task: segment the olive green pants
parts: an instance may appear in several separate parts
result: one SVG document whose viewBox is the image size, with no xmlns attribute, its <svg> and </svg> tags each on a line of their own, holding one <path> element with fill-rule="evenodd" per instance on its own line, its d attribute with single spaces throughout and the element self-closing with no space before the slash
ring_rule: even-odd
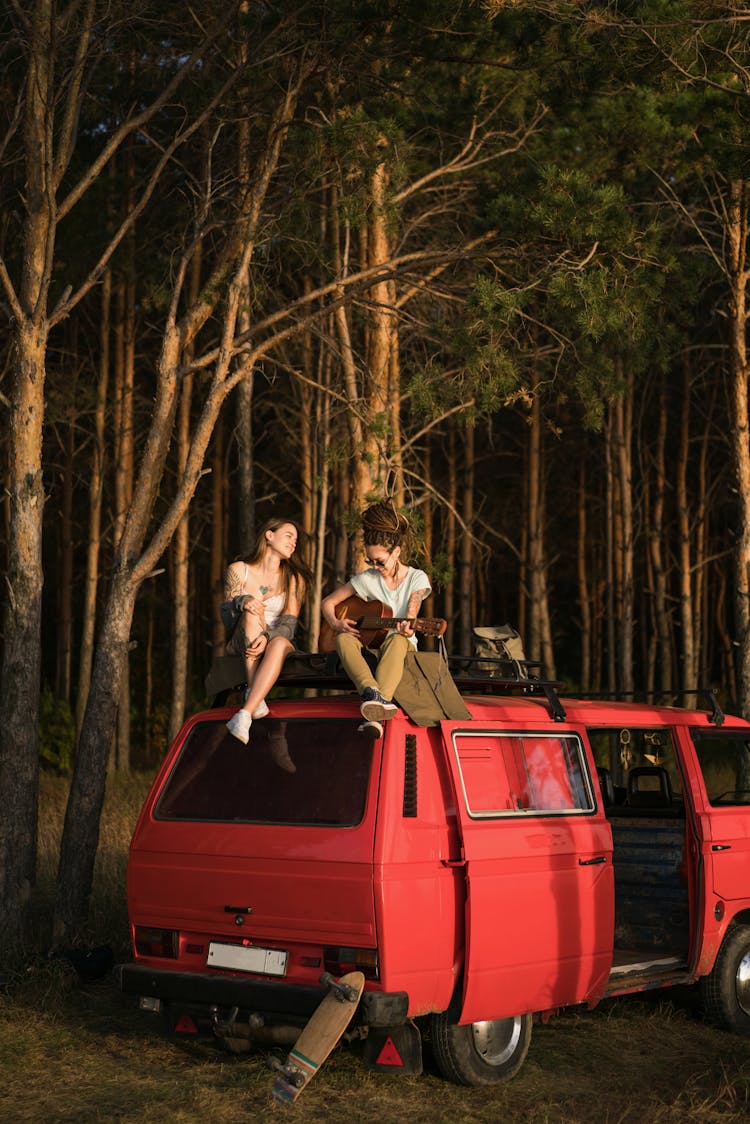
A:
<svg viewBox="0 0 750 1124">
<path fill-rule="evenodd" d="M 351 634 L 341 633 L 336 638 L 336 649 L 342 664 L 360 695 L 367 688 L 375 688 L 388 700 L 392 699 L 402 677 L 406 655 L 412 646 L 406 637 L 398 633 L 393 633 L 388 636 L 379 650 L 377 666 L 374 675 L 362 654 L 362 642 Z"/>
</svg>

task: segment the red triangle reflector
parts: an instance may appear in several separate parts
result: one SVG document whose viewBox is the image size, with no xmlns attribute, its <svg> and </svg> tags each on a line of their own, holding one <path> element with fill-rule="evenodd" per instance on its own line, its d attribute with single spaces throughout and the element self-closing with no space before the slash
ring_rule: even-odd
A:
<svg viewBox="0 0 750 1124">
<path fill-rule="evenodd" d="M 403 1066 L 404 1063 L 390 1035 L 386 1039 L 382 1048 L 375 1061 L 375 1065 Z"/>
<path fill-rule="evenodd" d="M 182 1033 L 197 1034 L 197 1027 L 192 1017 L 186 1014 L 182 1014 L 177 1020 L 174 1027 L 174 1033 Z"/>
</svg>

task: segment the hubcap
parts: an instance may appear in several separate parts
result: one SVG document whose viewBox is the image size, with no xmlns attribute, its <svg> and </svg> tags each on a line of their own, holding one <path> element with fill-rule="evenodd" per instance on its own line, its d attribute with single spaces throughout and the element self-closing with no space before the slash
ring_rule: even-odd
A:
<svg viewBox="0 0 750 1124">
<path fill-rule="evenodd" d="M 491 1066 L 501 1066 L 515 1053 L 521 1034 L 521 1017 L 472 1023 L 473 1038 L 475 1049 L 485 1063 Z M 750 957 L 748 963 L 748 1002 L 750 1002 Z"/>
<path fill-rule="evenodd" d="M 740 961 L 737 968 L 736 977 L 736 990 L 737 1000 L 739 1005 L 745 1014 L 750 1015 L 750 952 L 747 952 Z"/>
</svg>

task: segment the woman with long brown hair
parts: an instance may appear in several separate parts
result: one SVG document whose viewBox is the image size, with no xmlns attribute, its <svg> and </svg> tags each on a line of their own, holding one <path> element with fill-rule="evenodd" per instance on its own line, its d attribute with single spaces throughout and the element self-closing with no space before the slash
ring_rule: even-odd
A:
<svg viewBox="0 0 750 1124">
<path fill-rule="evenodd" d="M 397 511 L 391 500 L 372 505 L 364 511 L 361 518 L 367 568 L 324 599 L 321 609 L 324 618 L 336 634 L 336 652 L 362 698 L 360 711 L 368 727 L 378 736 L 382 733 L 381 722 L 392 717 L 398 710 L 392 699 L 403 673 L 405 659 L 410 647 L 417 647 L 415 630 L 409 619 L 401 620 L 389 633 L 379 651 L 377 666 L 374 675 L 362 653 L 362 644 L 355 620 L 336 616 L 336 607 L 354 595 L 366 601 L 377 600 L 389 606 L 395 617 L 414 619 L 418 616 L 422 603 L 432 590 L 427 573 L 405 563 L 401 553 L 409 544 L 410 530 L 408 519 Z"/>
<path fill-rule="evenodd" d="M 244 704 L 228 722 L 227 727 L 234 737 L 247 744 L 253 719 L 261 719 L 269 714 L 266 696 L 276 682 L 285 659 L 294 649 L 293 641 L 299 615 L 310 580 L 310 571 L 296 553 L 299 539 L 299 528 L 293 520 L 276 516 L 263 524 L 251 553 L 228 566 L 224 582 L 224 601 L 221 612 L 227 635 L 226 648 L 227 654 L 242 655 L 245 661 L 247 689 Z"/>
</svg>

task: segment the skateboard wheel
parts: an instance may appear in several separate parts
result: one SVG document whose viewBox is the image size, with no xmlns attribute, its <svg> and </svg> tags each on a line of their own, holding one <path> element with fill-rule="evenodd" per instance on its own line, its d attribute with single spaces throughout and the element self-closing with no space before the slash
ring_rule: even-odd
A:
<svg viewBox="0 0 750 1124">
<path fill-rule="evenodd" d="M 344 1001 L 353 1002 L 358 998 L 358 994 L 356 990 L 347 984 L 343 984 L 336 980 L 331 974 L 326 972 L 320 976 L 320 983 L 329 988 L 336 996 L 339 1000 Z"/>
</svg>

